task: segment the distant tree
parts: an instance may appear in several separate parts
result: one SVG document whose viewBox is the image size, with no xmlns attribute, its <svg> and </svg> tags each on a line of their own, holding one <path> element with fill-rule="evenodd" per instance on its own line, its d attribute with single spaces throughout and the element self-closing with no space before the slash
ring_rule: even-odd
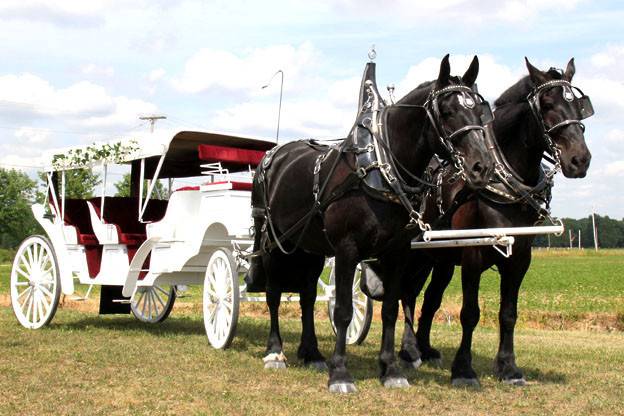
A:
<svg viewBox="0 0 624 416">
<path fill-rule="evenodd" d="M 94 197 L 95 193 L 95 188 L 102 183 L 102 181 L 99 175 L 86 169 L 74 169 L 65 172 L 65 197 L 73 199 L 88 199 Z M 47 181 L 46 173 L 40 173 L 39 176 L 45 188 Z M 59 173 L 59 188 L 61 186 Z M 60 193 L 60 188 L 56 191 Z"/>
<path fill-rule="evenodd" d="M 115 187 L 117 191 L 115 196 L 125 197 L 129 197 L 131 194 L 131 188 L 130 184 L 131 180 L 131 174 L 125 174 L 119 182 L 115 183 Z M 165 188 L 160 181 L 157 181 L 152 195 L 152 199 L 167 199 L 167 192 Z M 148 182 L 145 180 L 143 188 L 143 196 L 146 197 L 148 188 Z"/>
<path fill-rule="evenodd" d="M 14 248 L 27 236 L 35 233 L 39 230 L 39 226 L 34 218 L 30 207 L 35 200 L 36 192 L 36 183 L 24 173 L 14 170 L 7 170 L 0 168 L 0 247 L 5 248 Z"/>
</svg>

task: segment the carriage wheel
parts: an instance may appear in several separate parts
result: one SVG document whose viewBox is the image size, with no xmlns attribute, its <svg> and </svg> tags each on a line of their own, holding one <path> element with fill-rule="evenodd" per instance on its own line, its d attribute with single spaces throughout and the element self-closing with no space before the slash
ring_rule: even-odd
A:
<svg viewBox="0 0 624 416">
<path fill-rule="evenodd" d="M 159 323 L 165 320 L 169 315 L 172 309 L 176 299 L 176 292 L 174 286 L 154 286 L 152 287 L 139 287 L 136 292 L 131 302 L 131 310 L 134 316 L 140 321 L 148 323 Z"/>
<path fill-rule="evenodd" d="M 352 291 L 353 317 L 351 322 L 348 327 L 346 341 L 348 345 L 357 344 L 361 344 L 365 339 L 369 331 L 372 319 L 373 307 L 372 300 L 367 297 L 360 289 L 360 283 L 362 267 L 359 263 L 354 276 Z M 335 297 L 331 297 L 328 303 L 328 311 L 330 322 L 335 334 L 337 329 L 334 324 L 334 317 Z M 335 270 L 332 266 L 330 273 L 329 284 L 335 287 Z"/>
<path fill-rule="evenodd" d="M 235 334 L 239 310 L 239 282 L 236 265 L 229 250 L 220 248 L 216 250 L 210 258 L 206 271 L 203 290 L 203 308 L 204 324 L 209 342 L 215 349 L 224 349 L 229 347 Z"/>
<path fill-rule="evenodd" d="M 11 273 L 10 286 L 11 300 L 14 313 L 21 326 L 31 329 L 37 329 L 49 323 L 52 319 L 57 309 L 61 292 L 58 263 L 51 243 L 46 237 L 36 235 L 26 238 L 20 245 L 15 256 Z"/>
</svg>

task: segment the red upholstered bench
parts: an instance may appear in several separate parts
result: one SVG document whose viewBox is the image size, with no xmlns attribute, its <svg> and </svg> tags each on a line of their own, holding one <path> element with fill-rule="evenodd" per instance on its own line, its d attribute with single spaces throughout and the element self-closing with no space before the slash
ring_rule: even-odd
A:
<svg viewBox="0 0 624 416">
<path fill-rule="evenodd" d="M 253 167 L 257 166 L 265 155 L 265 151 L 245 149 L 230 147 L 203 144 L 198 146 L 199 159 L 203 161 L 214 163 L 215 162 L 233 163 L 243 165 L 250 165 Z"/>
<path fill-rule="evenodd" d="M 218 181 L 220 182 L 213 182 L 204 184 L 204 186 L 208 187 L 213 186 L 218 187 L 216 186 L 221 186 L 225 184 L 231 184 L 231 189 L 234 190 L 247 191 L 251 191 L 252 189 L 252 183 L 248 182 L 222 181 Z"/>
</svg>

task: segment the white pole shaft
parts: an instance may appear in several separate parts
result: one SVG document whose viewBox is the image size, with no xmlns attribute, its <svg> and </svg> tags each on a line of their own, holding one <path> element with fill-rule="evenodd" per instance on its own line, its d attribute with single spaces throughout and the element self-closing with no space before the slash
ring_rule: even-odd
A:
<svg viewBox="0 0 624 416">
<path fill-rule="evenodd" d="M 521 235 L 554 234 L 561 234 L 564 230 L 564 226 L 537 226 L 533 227 L 510 227 L 482 229 L 447 230 L 431 231 L 424 232 L 423 239 L 426 241 L 430 240 L 458 238 L 483 237 L 514 236 Z"/>
<path fill-rule="evenodd" d="M 515 239 L 512 237 L 504 237 L 500 238 L 492 237 L 487 237 L 483 238 L 471 238 L 456 240 L 442 240 L 425 242 L 423 241 L 412 241 L 411 246 L 412 249 L 420 249 L 439 248 L 454 247 L 477 246 L 486 246 L 501 245 L 505 246 L 514 244 Z"/>
</svg>

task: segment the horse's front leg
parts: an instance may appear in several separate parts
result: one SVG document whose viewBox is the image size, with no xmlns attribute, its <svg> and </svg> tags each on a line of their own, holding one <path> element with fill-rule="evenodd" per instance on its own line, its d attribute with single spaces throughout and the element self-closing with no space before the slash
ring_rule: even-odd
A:
<svg viewBox="0 0 624 416">
<path fill-rule="evenodd" d="M 384 273 L 384 286 L 385 290 L 384 299 L 382 305 L 382 337 L 381 348 L 379 356 L 379 361 L 381 373 L 380 378 L 383 385 L 388 388 L 395 388 L 408 387 L 409 383 L 403 375 L 395 353 L 395 330 L 398 313 L 400 293 L 402 288 L 401 281 L 402 276 L 395 266 L 389 273 Z"/>
<path fill-rule="evenodd" d="M 428 362 L 434 365 L 441 366 L 441 353 L 431 346 L 430 336 L 432 324 L 435 314 L 440 308 L 444 292 L 448 286 L 453 276 L 454 268 L 452 262 L 446 263 L 436 263 L 432 275 L 431 281 L 425 291 L 420 317 L 418 321 L 418 328 L 416 334 L 418 348 L 421 353 L 423 362 Z"/>
<path fill-rule="evenodd" d="M 515 385 L 522 386 L 526 384 L 522 371 L 517 366 L 515 361 L 514 344 L 514 333 L 517 316 L 517 308 L 518 294 L 521 284 L 530 264 L 531 258 L 530 246 L 529 249 L 521 252 L 516 251 L 510 261 L 503 262 L 498 266 L 501 275 L 500 288 L 501 297 L 499 315 L 499 324 L 500 332 L 498 353 L 495 362 L 495 372 L 499 379 L 505 383 Z"/>
<path fill-rule="evenodd" d="M 408 273 L 413 269 L 417 269 L 415 277 L 408 274 L 402 277 L 402 285 L 401 302 L 404 314 L 404 330 L 399 353 L 399 357 L 403 365 L 407 368 L 412 368 L 417 369 L 422 364 L 421 353 L 418 346 L 416 335 L 414 331 L 415 307 L 417 297 L 419 295 L 431 269 L 431 265 L 423 265 L 418 268 L 409 266 L 407 269 Z"/>
<path fill-rule="evenodd" d="M 329 379 L 328 383 L 329 391 L 335 393 L 349 393 L 357 391 L 352 377 L 346 367 L 346 341 L 347 329 L 351 321 L 353 315 L 352 294 L 352 287 L 355 271 L 358 261 L 357 257 L 349 254 L 347 250 L 337 250 L 335 258 L 335 290 L 336 296 L 334 314 L 334 323 L 336 330 L 336 342 L 334 351 L 332 356 L 328 362 L 329 370 Z"/>
<path fill-rule="evenodd" d="M 455 386 L 479 386 L 477 375 L 472 366 L 472 355 L 471 351 L 472 343 L 472 336 L 475 328 L 480 318 L 480 310 L 478 302 L 478 296 L 481 271 L 481 253 L 479 248 L 465 248 L 463 251 L 462 262 L 462 282 L 463 302 L 460 317 L 462 328 L 462 336 L 461 343 L 452 365 L 452 384 Z"/>
</svg>

